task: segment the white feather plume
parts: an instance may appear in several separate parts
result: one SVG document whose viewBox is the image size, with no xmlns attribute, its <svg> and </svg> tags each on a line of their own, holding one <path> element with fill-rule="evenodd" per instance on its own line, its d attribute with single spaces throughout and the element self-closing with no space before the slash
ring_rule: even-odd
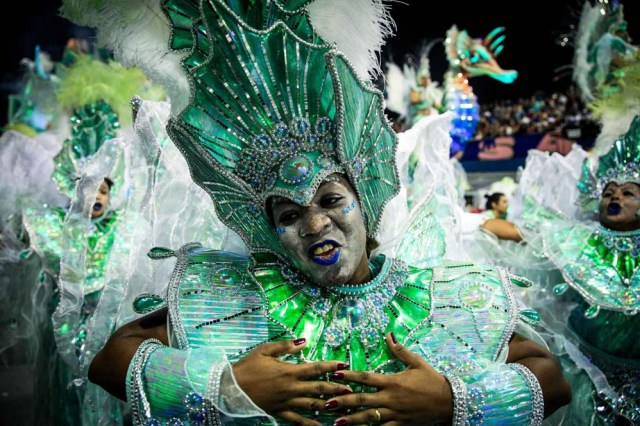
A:
<svg viewBox="0 0 640 426">
<path fill-rule="evenodd" d="M 360 78 L 366 81 L 381 74 L 380 64 L 378 53 L 388 36 L 392 35 L 395 30 L 395 23 L 391 18 L 388 5 L 382 0 L 316 0 L 308 6 L 309 16 L 313 27 L 320 37 L 332 44 L 350 60 Z"/>
<path fill-rule="evenodd" d="M 588 57 L 590 49 L 596 35 L 601 17 L 600 7 L 591 5 L 587 0 L 583 6 L 574 43 L 574 48 L 573 79 L 580 89 L 583 99 L 588 102 L 594 99 L 589 75 L 594 65 L 588 61 Z"/>
<path fill-rule="evenodd" d="M 622 111 L 603 111 L 602 116 L 600 119 L 601 127 L 600 131 L 596 139 L 592 154 L 599 157 L 607 153 L 610 149 L 615 141 L 619 139 L 628 132 L 634 117 L 640 113 L 640 100 L 636 100 L 636 105 L 630 105 Z"/>
<path fill-rule="evenodd" d="M 385 75 L 386 95 L 386 106 L 388 109 L 397 113 L 403 118 L 408 117 L 408 103 L 405 76 L 401 68 L 396 64 L 390 61 L 387 65 L 387 71 Z"/>
</svg>

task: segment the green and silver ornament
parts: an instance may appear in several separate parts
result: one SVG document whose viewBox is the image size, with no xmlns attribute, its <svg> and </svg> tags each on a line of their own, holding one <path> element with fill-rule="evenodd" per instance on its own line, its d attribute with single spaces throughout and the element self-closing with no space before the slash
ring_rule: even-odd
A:
<svg viewBox="0 0 640 426">
<path fill-rule="evenodd" d="M 57 183 L 61 193 L 71 198 L 74 194 L 77 181 L 81 176 L 84 167 L 103 144 L 108 140 L 116 137 L 116 132 L 120 127 L 118 116 L 109 105 L 103 101 L 99 101 L 75 109 L 71 119 L 71 137 L 64 141 L 62 149 L 54 159 L 55 166 L 53 178 Z"/>
</svg>

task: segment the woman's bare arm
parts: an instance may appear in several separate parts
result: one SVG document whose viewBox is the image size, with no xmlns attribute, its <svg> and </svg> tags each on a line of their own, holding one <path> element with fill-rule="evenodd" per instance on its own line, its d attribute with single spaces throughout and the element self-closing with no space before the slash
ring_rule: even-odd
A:
<svg viewBox="0 0 640 426">
<path fill-rule="evenodd" d="M 126 400 L 126 376 L 129 365 L 136 351 L 142 342 L 150 338 L 155 338 L 168 346 L 167 319 L 167 309 L 163 309 L 131 322 L 118 329 L 109 339 L 103 348 L 94 358 L 89 368 L 88 377 L 91 382 L 100 386 L 119 399 Z"/>
<path fill-rule="evenodd" d="M 571 387 L 563 375 L 561 367 L 555 356 L 542 346 L 515 333 L 509 345 L 509 352 L 507 363 L 518 363 L 527 367 L 537 378 L 542 390 L 544 399 L 545 417 L 549 416 L 558 409 L 571 402 L 572 394 Z"/>
</svg>

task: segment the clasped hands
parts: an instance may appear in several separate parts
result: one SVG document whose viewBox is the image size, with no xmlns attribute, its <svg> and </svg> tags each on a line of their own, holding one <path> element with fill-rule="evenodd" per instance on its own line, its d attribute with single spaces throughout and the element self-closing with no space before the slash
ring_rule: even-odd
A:
<svg viewBox="0 0 640 426">
<path fill-rule="evenodd" d="M 303 339 L 289 340 L 261 345 L 232 366 L 238 384 L 257 406 L 276 418 L 295 424 L 307 426 L 323 426 L 313 417 L 322 412 L 336 412 L 335 426 L 357 425 L 374 423 L 387 426 L 418 425 L 450 421 L 453 409 L 451 389 L 446 379 L 423 359 L 395 341 L 393 333 L 386 335 L 386 342 L 393 355 L 407 367 L 404 371 L 394 374 L 386 374 L 352 371 L 344 363 L 330 361 L 296 364 L 280 360 L 280 356 L 299 353 L 308 343 Z M 355 383 L 377 390 L 374 392 L 355 392 L 345 383 Z M 332 381 L 326 381 L 325 375 L 330 375 Z"/>
</svg>

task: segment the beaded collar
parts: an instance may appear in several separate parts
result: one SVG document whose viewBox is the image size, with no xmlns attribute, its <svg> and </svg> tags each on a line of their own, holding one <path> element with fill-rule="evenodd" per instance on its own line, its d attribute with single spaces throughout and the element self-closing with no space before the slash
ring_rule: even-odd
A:
<svg viewBox="0 0 640 426">
<path fill-rule="evenodd" d="M 293 336 L 304 337 L 310 342 L 303 352 L 304 360 L 315 361 L 325 359 L 344 360 L 354 368 L 371 370 L 391 359 L 386 347 L 384 336 L 390 329 L 390 315 L 397 315 L 398 309 L 402 309 L 403 314 L 426 318 L 430 310 L 430 299 L 424 304 L 413 304 L 410 308 L 394 300 L 398 288 L 404 284 L 408 271 L 407 265 L 398 260 L 380 256 L 371 262 L 370 266 L 375 276 L 372 281 L 359 285 L 346 285 L 329 288 L 315 285 L 300 276 L 291 268 L 281 263 L 278 268 L 283 280 L 274 280 L 270 277 L 262 277 L 258 272 L 254 277 L 264 292 L 267 309 L 268 318 L 281 326 Z"/>
<path fill-rule="evenodd" d="M 570 251 L 562 255 L 564 265 L 562 271 L 567 284 L 560 284 L 553 289 L 556 294 L 561 294 L 570 286 L 579 292 L 592 306 L 585 311 L 586 318 L 593 318 L 598 315 L 601 308 L 635 314 L 640 307 L 640 276 L 637 272 L 640 267 L 640 230 L 625 232 L 615 231 L 599 226 L 590 234 L 585 244 L 572 256 Z"/>
</svg>

